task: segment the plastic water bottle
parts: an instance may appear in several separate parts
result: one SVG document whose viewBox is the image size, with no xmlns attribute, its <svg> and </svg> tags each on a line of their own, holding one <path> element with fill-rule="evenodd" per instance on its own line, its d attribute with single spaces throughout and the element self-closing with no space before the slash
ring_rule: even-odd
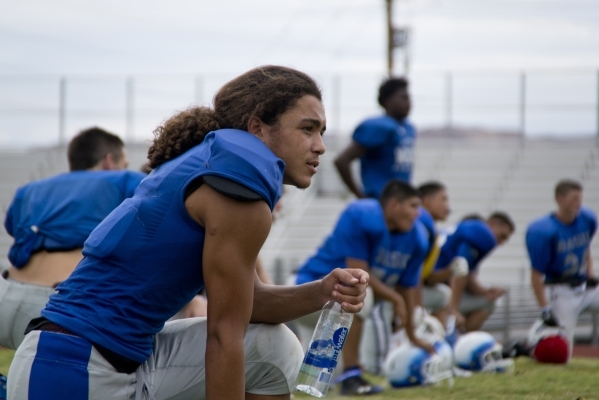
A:
<svg viewBox="0 0 599 400">
<path fill-rule="evenodd" d="M 316 397 L 321 398 L 326 395 L 331 380 L 332 374 L 335 368 L 353 319 L 353 314 L 343 311 L 340 304 L 333 301 L 329 301 L 324 306 L 319 319 L 299 373 L 296 383 L 296 389 Z"/>
</svg>

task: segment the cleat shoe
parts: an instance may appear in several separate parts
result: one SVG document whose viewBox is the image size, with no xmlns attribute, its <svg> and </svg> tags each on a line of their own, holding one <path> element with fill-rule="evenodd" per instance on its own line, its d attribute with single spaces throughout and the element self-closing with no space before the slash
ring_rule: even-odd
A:
<svg viewBox="0 0 599 400">
<path fill-rule="evenodd" d="M 502 356 L 505 360 L 505 358 L 513 358 L 521 356 L 529 356 L 531 348 L 527 345 L 526 340 L 515 340 L 510 342 L 506 343 L 502 350 Z"/>
<path fill-rule="evenodd" d="M 370 395 L 379 393 L 383 391 L 383 388 L 377 385 L 372 384 L 366 380 L 360 375 L 356 376 L 353 376 L 341 381 L 341 386 L 340 393 L 343 395 Z"/>
</svg>

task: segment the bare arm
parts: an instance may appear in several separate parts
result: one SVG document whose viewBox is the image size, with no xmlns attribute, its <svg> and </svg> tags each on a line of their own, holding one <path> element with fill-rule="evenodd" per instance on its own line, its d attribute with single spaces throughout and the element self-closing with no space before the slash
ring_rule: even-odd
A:
<svg viewBox="0 0 599 400">
<path fill-rule="evenodd" d="M 262 263 L 261 258 L 258 258 L 256 262 L 256 269 L 257 275 L 261 282 L 265 283 L 266 284 L 273 285 L 274 283 L 270 276 L 267 274 L 264 268 Z"/>
<path fill-rule="evenodd" d="M 483 296 L 489 300 L 494 301 L 505 294 L 505 289 L 498 287 L 493 286 L 489 287 L 483 286 L 478 279 L 476 272 L 469 275 L 469 278 L 467 286 L 467 290 L 472 293 L 479 296 Z"/>
<path fill-rule="evenodd" d="M 423 305 L 423 282 L 419 281 L 418 285 L 415 289 L 414 301 L 414 305 L 422 307 Z"/>
<path fill-rule="evenodd" d="M 594 277 L 595 275 L 594 273 L 593 262 L 591 254 L 590 244 L 589 247 L 587 251 L 587 276 L 590 277 Z"/>
<path fill-rule="evenodd" d="M 428 285 L 433 285 L 446 282 L 450 280 L 452 276 L 452 272 L 451 268 L 448 267 L 437 271 L 433 271 L 429 278 L 424 281 Z"/>
<path fill-rule="evenodd" d="M 462 295 L 468 283 L 469 276 L 465 275 L 467 276 L 455 277 L 451 280 L 451 292 L 450 305 L 451 311 L 456 317 L 456 325 L 461 329 L 465 329 L 465 320 L 463 316 L 459 311 Z"/>
<path fill-rule="evenodd" d="M 206 367 L 206 395 L 208 400 L 223 399 L 243 399 L 245 395 L 244 372 L 244 335 L 250 321 L 254 291 L 255 265 L 258 253 L 268 234 L 272 219 L 270 211 L 265 202 L 239 202 L 218 193 L 205 184 L 188 197 L 185 204 L 189 214 L 205 228 L 205 237 L 203 249 L 203 272 L 208 300 L 208 316 L 205 363 Z"/>
<path fill-rule="evenodd" d="M 544 274 L 533 268 L 531 271 L 531 284 L 536 298 L 540 308 L 544 308 L 548 306 L 548 303 L 545 292 Z"/>
<path fill-rule="evenodd" d="M 476 272 L 473 272 L 466 276 L 468 277 L 466 288 L 469 292 L 475 295 L 480 296 L 485 296 L 488 290 L 487 288 L 482 285 L 478 279 L 477 274 Z"/>
<path fill-rule="evenodd" d="M 369 278 L 367 273 L 361 270 L 341 269 L 335 269 L 323 279 L 296 286 L 286 286 L 266 285 L 258 279 L 255 280 L 254 293 L 254 299 L 251 322 L 272 323 L 280 323 L 290 321 L 319 310 L 331 299 L 341 304 L 343 310 L 354 313 L 362 310 L 365 293 Z"/>
<path fill-rule="evenodd" d="M 361 157 L 366 154 L 367 149 L 352 140 L 350 144 L 341 152 L 336 156 L 334 163 L 343 181 L 351 192 L 358 198 L 364 198 L 365 196 L 363 192 L 356 184 L 351 171 L 351 162 L 356 159 Z"/>
<path fill-rule="evenodd" d="M 406 306 L 404 299 L 395 289 L 390 287 L 374 276 L 370 275 L 369 285 L 371 288 L 376 298 L 386 300 L 393 304 L 395 314 L 401 318 L 404 323 L 407 317 Z M 369 267 L 368 263 L 362 260 L 351 258 L 346 258 L 346 262 L 347 268 L 351 268 L 360 269 L 365 271 L 369 271 Z"/>
<path fill-rule="evenodd" d="M 415 345 L 422 348 L 430 353 L 434 353 L 434 346 L 427 342 L 416 337 L 414 333 L 413 311 L 416 304 L 415 298 L 417 294 L 417 288 L 408 288 L 400 286 L 397 286 L 397 290 L 401 295 L 405 302 L 407 315 L 405 321 L 405 325 L 406 333 L 410 341 Z"/>
</svg>

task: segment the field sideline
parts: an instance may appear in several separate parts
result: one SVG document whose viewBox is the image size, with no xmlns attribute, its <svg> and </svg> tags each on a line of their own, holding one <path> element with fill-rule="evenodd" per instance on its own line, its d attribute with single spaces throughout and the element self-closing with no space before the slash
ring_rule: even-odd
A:
<svg viewBox="0 0 599 400">
<path fill-rule="evenodd" d="M 468 378 L 460 378 L 455 380 L 454 386 L 450 388 L 446 386 L 395 390 L 390 389 L 378 396 L 364 397 L 371 400 L 402 399 L 420 400 L 429 399 L 454 399 L 458 400 L 473 399 L 521 399 L 542 400 L 546 399 L 599 400 L 599 359 L 575 358 L 566 366 L 559 366 L 543 364 L 538 364 L 528 359 L 521 358 L 516 361 L 516 369 L 513 375 L 497 375 L 481 374 Z M 14 353 L 10 350 L 0 350 L 0 373 L 6 374 Z M 350 399 L 350 397 L 338 396 L 335 390 L 331 390 L 325 398 L 336 399 Z M 314 397 L 296 393 L 293 399 L 311 399 Z"/>
</svg>

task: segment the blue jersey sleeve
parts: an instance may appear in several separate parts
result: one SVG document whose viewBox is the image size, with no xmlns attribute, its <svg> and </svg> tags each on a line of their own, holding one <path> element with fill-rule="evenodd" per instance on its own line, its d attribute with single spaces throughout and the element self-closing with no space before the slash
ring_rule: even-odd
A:
<svg viewBox="0 0 599 400">
<path fill-rule="evenodd" d="M 550 232 L 546 230 L 540 229 L 535 225 L 531 225 L 527 231 L 526 236 L 526 246 L 530 259 L 532 268 L 546 275 L 547 270 L 551 263 L 554 252 L 554 240 Z"/>
<path fill-rule="evenodd" d="M 586 207 L 582 207 L 581 212 L 581 214 L 585 216 L 589 221 L 590 227 L 590 238 L 592 239 L 595 234 L 597 230 L 597 217 L 595 213 L 590 209 Z"/>
<path fill-rule="evenodd" d="M 405 271 L 402 275 L 398 283 L 400 286 L 408 288 L 417 286 L 420 280 L 421 273 L 424 260 L 428 252 L 428 244 L 425 237 L 421 236 L 419 239 L 418 245 L 408 263 Z"/>
<path fill-rule="evenodd" d="M 357 127 L 352 136 L 353 140 L 362 146 L 371 149 L 379 147 L 387 143 L 389 134 L 393 133 L 383 125 L 377 122 L 377 120 L 366 120 Z"/>
<path fill-rule="evenodd" d="M 14 204 L 14 200 L 10 205 L 6 211 L 6 216 L 4 219 L 4 227 L 10 236 L 14 236 L 13 216 L 12 215 L 14 210 L 13 206 Z"/>
<path fill-rule="evenodd" d="M 456 253 L 456 256 L 462 257 L 467 260 L 468 264 L 469 273 L 472 273 L 476 268 L 478 261 L 478 252 L 473 246 L 466 242 L 462 242 L 459 246 Z"/>
<path fill-rule="evenodd" d="M 6 213 L 4 224 L 5 229 L 10 236 L 14 237 L 15 233 L 15 227 L 14 223 L 19 217 L 15 218 L 14 214 L 18 212 L 18 203 L 20 205 L 23 194 L 24 189 L 26 186 L 20 188 L 16 191 L 15 195 Z"/>
<path fill-rule="evenodd" d="M 354 209 L 350 208 L 342 214 L 333 234 L 337 248 L 337 253 L 345 255 L 346 258 L 353 258 L 369 262 L 371 253 L 370 242 L 368 235 L 364 228 L 364 224 L 360 222 L 361 215 L 356 213 Z"/>
</svg>

